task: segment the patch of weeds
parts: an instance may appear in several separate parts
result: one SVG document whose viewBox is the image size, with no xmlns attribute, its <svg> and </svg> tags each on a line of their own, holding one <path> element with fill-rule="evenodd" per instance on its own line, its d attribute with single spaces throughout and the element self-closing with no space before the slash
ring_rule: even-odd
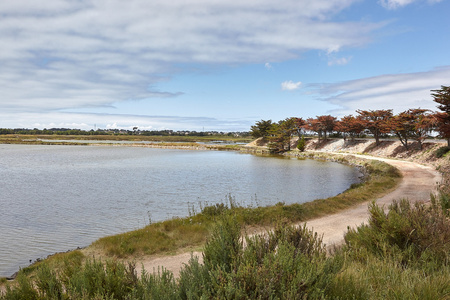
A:
<svg viewBox="0 0 450 300">
<path fill-rule="evenodd" d="M 217 204 L 209 206 L 204 207 L 201 212 L 201 213 L 205 215 L 205 216 L 214 217 L 224 214 L 229 208 L 223 203 L 217 203 Z"/>
</svg>

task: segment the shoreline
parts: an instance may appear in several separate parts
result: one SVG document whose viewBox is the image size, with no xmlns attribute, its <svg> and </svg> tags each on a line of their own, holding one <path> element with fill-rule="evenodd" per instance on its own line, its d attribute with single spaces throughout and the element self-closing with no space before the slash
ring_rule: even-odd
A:
<svg viewBox="0 0 450 300">
<path fill-rule="evenodd" d="M 327 150 L 315 150 L 311 151 L 312 149 L 308 152 L 304 153 L 306 157 L 317 159 L 323 159 L 323 157 L 312 157 L 315 155 L 323 153 L 327 153 L 335 155 L 345 155 L 362 156 L 355 153 L 347 153 L 327 151 L 330 148 L 329 145 L 333 145 L 336 146 L 335 143 L 340 141 L 331 141 L 326 149 Z M 197 147 L 188 148 L 191 146 L 181 146 L 184 148 L 177 148 L 174 144 L 167 148 L 165 148 L 169 146 L 163 145 L 151 145 L 150 148 L 174 149 L 191 150 L 219 150 L 217 149 L 211 149 L 207 147 L 200 149 Z M 292 153 L 286 154 L 290 156 L 295 156 L 297 157 L 302 156 L 301 152 L 297 151 L 293 151 Z M 60 252 L 52 254 L 46 257 L 48 258 L 57 254 L 70 252 L 76 250 L 80 249 L 72 249 L 74 250 L 69 250 L 65 252 Z M 364 155 L 362 158 L 367 159 L 380 159 L 380 157 L 373 157 Z M 112 145 L 106 144 L 92 144 L 98 146 L 110 146 Z M 135 147 L 136 145 L 132 144 L 133 145 L 122 144 L 118 145 L 119 146 L 131 146 Z M 141 147 L 145 147 L 150 145 L 137 145 L 137 146 Z M 308 143 L 308 146 L 313 147 L 313 143 Z M 38 258 L 35 263 L 40 261 L 44 259 Z M 373 143 L 373 140 L 368 142 Z M 247 150 L 243 152 L 248 153 Z M 237 151 L 234 148 L 233 151 Z M 88 245 L 84 248 L 89 247 Z M 439 144 L 436 143 L 435 146 Z M 229 148 L 225 150 L 230 150 Z M 337 151 L 342 151 L 341 149 Z M 33 262 L 30 266 L 34 264 Z M 336 149 L 336 147 L 333 148 Z"/>
</svg>

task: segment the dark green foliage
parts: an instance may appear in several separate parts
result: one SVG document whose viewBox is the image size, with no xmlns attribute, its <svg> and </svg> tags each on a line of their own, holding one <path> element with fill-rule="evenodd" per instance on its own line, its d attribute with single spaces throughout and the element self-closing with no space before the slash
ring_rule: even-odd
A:
<svg viewBox="0 0 450 300">
<path fill-rule="evenodd" d="M 250 135 L 255 138 L 264 137 L 262 138 L 269 136 L 270 133 L 269 133 L 273 125 L 272 120 L 260 120 L 262 121 L 257 121 L 254 126 L 251 126 Z"/>
<path fill-rule="evenodd" d="M 320 298 L 323 294 L 327 283 L 341 267 L 336 267 L 335 261 L 327 261 L 325 249 L 319 237 L 304 227 L 297 228 L 280 225 L 272 232 L 246 238 L 246 247 L 242 246 L 239 230 L 240 226 L 233 217 L 226 217 L 214 231 L 213 235 L 205 247 L 205 264 L 201 265 L 193 258 L 189 264 L 181 273 L 180 280 L 183 298 L 228 299 L 302 299 L 303 297 Z"/>
<path fill-rule="evenodd" d="M 438 206 L 434 205 L 430 207 L 422 203 L 417 203 L 413 205 L 409 202 L 405 200 L 395 201 L 389 208 L 389 212 L 385 213 L 383 209 L 373 204 L 370 207 L 370 216 L 369 225 L 360 226 L 357 230 L 350 230 L 345 237 L 346 244 L 352 250 L 358 251 L 362 249 L 378 256 L 383 257 L 395 257 L 403 266 L 412 265 L 420 265 L 424 264 L 436 266 L 448 265 L 450 261 L 450 223 L 445 213 Z"/>
<path fill-rule="evenodd" d="M 303 152 L 304 150 L 305 152 L 306 142 L 304 137 L 302 134 L 302 136 L 299 140 L 297 145 L 297 149 Z"/>
<path fill-rule="evenodd" d="M 345 237 L 346 245 L 334 257 L 344 257 L 344 265 L 340 272 L 330 283 L 326 294 L 332 299 L 446 299 L 450 294 L 450 220 L 442 209 L 438 199 L 434 199 L 431 206 L 420 204 L 412 204 L 404 200 L 393 203 L 387 213 L 381 208 L 373 204 L 370 208 L 370 220 L 368 225 L 361 226 L 355 230 L 350 230 Z"/>
<path fill-rule="evenodd" d="M 217 268 L 225 272 L 230 272 L 233 264 L 240 255 L 243 248 L 241 237 L 241 226 L 233 217 L 224 217 L 214 229 L 212 235 L 208 240 L 205 247 L 203 255 L 204 257 L 204 263 L 206 267 L 212 269 Z"/>
<path fill-rule="evenodd" d="M 450 151 L 450 147 L 446 146 L 444 146 L 439 148 L 435 151 L 435 155 L 437 158 L 441 158 L 442 157 Z"/>
</svg>

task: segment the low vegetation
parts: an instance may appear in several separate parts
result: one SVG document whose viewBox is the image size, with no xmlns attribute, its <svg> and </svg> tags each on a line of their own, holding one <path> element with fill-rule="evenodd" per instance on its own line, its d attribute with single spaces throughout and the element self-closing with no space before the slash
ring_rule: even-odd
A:
<svg viewBox="0 0 450 300">
<path fill-rule="evenodd" d="M 241 235 L 243 226 L 234 210 L 217 208 L 217 219 L 204 247 L 202 264 L 194 257 L 182 268 L 179 278 L 175 278 L 171 272 L 163 269 L 156 274 L 143 273 L 138 276 L 134 263 L 123 264 L 112 259 L 104 262 L 93 259 L 82 261 L 77 254 L 64 257 L 59 267 L 50 266 L 50 262 L 41 263 L 35 270 L 35 275 L 31 277 L 23 272 L 19 274 L 15 288 L 8 287 L 0 299 L 447 299 L 450 295 L 450 211 L 442 199 L 448 198 L 448 194 L 432 199 L 432 205 L 412 204 L 404 200 L 392 203 L 387 213 L 375 204 L 370 205 L 370 223 L 349 231 L 345 236 L 345 244 L 329 256 L 319 236 L 304 227 L 287 226 L 280 222 L 273 231 L 245 238 L 245 246 Z"/>
</svg>

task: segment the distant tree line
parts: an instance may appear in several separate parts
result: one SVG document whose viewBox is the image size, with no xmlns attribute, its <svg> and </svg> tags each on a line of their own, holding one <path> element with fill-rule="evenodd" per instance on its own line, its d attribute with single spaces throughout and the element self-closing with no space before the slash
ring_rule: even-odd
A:
<svg viewBox="0 0 450 300">
<path fill-rule="evenodd" d="M 409 109 L 394 116 L 392 109 L 380 110 L 357 110 L 355 115 L 348 115 L 338 119 L 330 115 L 323 115 L 305 119 L 293 117 L 276 122 L 269 120 L 262 120 L 255 123 L 250 132 L 255 139 L 261 137 L 269 141 L 269 148 L 274 152 L 291 151 L 291 139 L 294 135 L 299 137 L 298 148 L 303 151 L 304 147 L 304 134 L 311 133 L 318 136 L 319 141 L 327 140 L 331 135 L 353 140 L 357 137 L 371 135 L 375 140 L 376 145 L 380 145 L 380 138 L 391 135 L 396 136 L 407 150 L 411 141 L 417 141 L 421 150 L 424 140 L 433 132 L 437 132 L 441 138 L 447 139 L 448 146 L 450 146 L 450 86 L 441 86 L 440 90 L 432 90 L 433 101 L 437 102 L 439 111 L 435 112 L 422 108 Z"/>
<path fill-rule="evenodd" d="M 140 130 L 134 126 L 133 130 L 117 129 L 107 129 L 87 130 L 63 128 L 39 129 L 36 128 L 32 129 L 18 128 L 12 129 L 4 128 L 0 128 L 0 135 L 12 134 L 35 135 L 132 135 L 155 136 L 198 136 L 196 137 L 205 136 L 242 136 L 240 137 L 250 136 L 250 132 L 229 132 L 207 131 L 191 131 L 185 130 L 181 131 L 165 130 Z"/>
</svg>

